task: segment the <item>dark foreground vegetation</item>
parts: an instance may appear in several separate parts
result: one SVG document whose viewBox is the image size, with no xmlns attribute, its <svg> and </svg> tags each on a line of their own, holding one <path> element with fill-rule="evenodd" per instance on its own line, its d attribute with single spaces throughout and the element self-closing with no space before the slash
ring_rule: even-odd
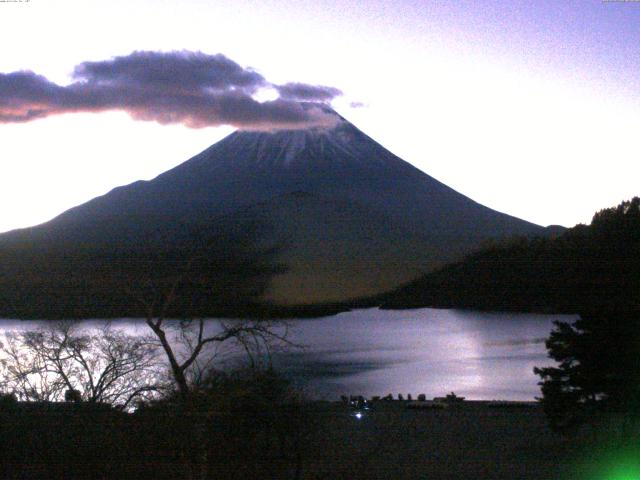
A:
<svg viewBox="0 0 640 480">
<path fill-rule="evenodd" d="M 4 405 L 0 410 L 0 476 L 4 479 L 116 479 L 139 478 L 170 479 L 390 479 L 460 479 L 468 478 L 515 479 L 556 479 L 570 453 L 567 442 L 549 432 L 540 408 L 491 409 L 483 405 L 468 405 L 457 408 L 438 410 L 407 409 L 403 402 L 380 402 L 359 421 L 343 403 L 301 403 L 276 401 L 253 383 L 248 390 L 238 385 L 232 391 L 221 389 L 220 394 L 204 403 L 178 406 L 167 403 L 145 408 L 134 414 L 127 414 L 96 406 L 61 404 L 46 406 Z M 272 384 L 265 389 L 274 392 Z"/>
<path fill-rule="evenodd" d="M 289 394 L 286 382 L 268 372 L 243 373 L 234 376 L 222 375 L 211 381 L 210 388 L 192 394 L 188 400 L 169 398 L 143 406 L 134 413 L 124 413 L 104 404 L 77 402 L 16 402 L 9 397 L 0 400 L 0 479 L 113 479 L 142 478 L 171 479 L 242 478 L 294 478 L 299 467 L 302 444 L 300 436 L 307 428 L 300 402 Z"/>
<path fill-rule="evenodd" d="M 235 380 L 187 404 L 163 402 L 129 414 L 98 405 L 65 403 L 24 405 L 5 400 L 0 408 L 0 479 L 182 479 L 433 479 L 558 480 L 618 478 L 612 475 L 622 470 L 635 475 L 640 474 L 638 453 L 639 431 L 626 429 L 624 417 L 611 418 L 582 428 L 571 435 L 557 435 L 549 429 L 544 413 L 538 405 L 492 406 L 483 402 L 468 402 L 451 408 L 407 408 L 407 401 L 380 401 L 359 420 L 343 402 L 302 402 L 295 398 L 281 396 L 283 383 L 273 377 L 263 376 L 250 382 Z"/>
<path fill-rule="evenodd" d="M 623 468 L 628 473 L 638 474 L 638 448 L 629 448 L 629 434 L 618 424 L 605 424 L 581 430 L 580 435 L 560 436 L 549 430 L 542 410 L 536 405 L 502 408 L 474 402 L 448 409 L 408 409 L 405 401 L 379 402 L 359 420 L 343 402 L 325 403 L 276 402 L 274 397 L 260 397 L 254 383 L 249 390 L 238 387 L 204 403 L 185 406 L 162 404 L 128 414 L 97 406 L 61 404 L 30 407 L 4 404 L 0 411 L 0 476 L 4 479 L 216 479 L 439 479 L 552 480 L 619 478 L 612 476 Z"/>
</svg>

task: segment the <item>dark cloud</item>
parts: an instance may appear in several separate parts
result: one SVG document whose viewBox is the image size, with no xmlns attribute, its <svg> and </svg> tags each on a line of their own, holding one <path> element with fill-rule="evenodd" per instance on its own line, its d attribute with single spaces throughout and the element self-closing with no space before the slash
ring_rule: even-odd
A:
<svg viewBox="0 0 640 480">
<path fill-rule="evenodd" d="M 251 94 L 258 88 L 267 84 L 266 80 L 258 73 L 250 69 L 246 69 L 221 54 L 209 55 L 199 52 L 178 52 L 164 53 L 148 52 L 135 52 L 128 56 L 116 57 L 110 60 L 98 62 L 85 62 L 75 67 L 73 75 L 74 79 L 92 84 L 128 88 L 134 87 L 156 89 L 162 92 L 225 91 L 237 89 Z"/>
<path fill-rule="evenodd" d="M 73 112 L 96 112 L 112 110 L 126 111 L 135 119 L 158 122 L 162 124 L 179 123 L 195 128 L 227 124 L 246 129 L 264 129 L 303 128 L 311 126 L 330 126 L 339 119 L 321 104 L 307 103 L 301 104 L 298 100 L 327 102 L 340 93 L 338 89 L 300 84 L 273 86 L 263 76 L 251 69 L 244 68 L 221 54 L 207 55 L 200 52 L 135 52 L 128 56 L 123 56 L 100 62 L 85 62 L 75 67 L 73 75 L 74 83 L 61 87 L 40 76 L 28 71 L 0 74 L 0 123 L 25 122 L 58 114 Z M 252 95 L 262 87 L 273 87 L 281 94 L 279 99 L 259 103 Z"/>
<path fill-rule="evenodd" d="M 339 89 L 327 86 L 319 86 L 300 83 L 288 83 L 284 85 L 274 86 L 282 98 L 301 101 L 309 101 L 328 102 L 343 94 Z"/>
<path fill-rule="evenodd" d="M 47 116 L 53 111 L 72 101 L 72 95 L 64 88 L 50 82 L 44 77 L 29 71 L 22 71 L 6 74 L 0 74 L 0 122 L 6 123 L 13 122 L 24 122 Z"/>
</svg>

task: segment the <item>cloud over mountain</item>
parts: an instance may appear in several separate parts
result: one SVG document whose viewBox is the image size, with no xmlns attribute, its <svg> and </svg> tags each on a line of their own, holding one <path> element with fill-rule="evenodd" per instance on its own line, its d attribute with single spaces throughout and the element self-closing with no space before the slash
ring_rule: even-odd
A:
<svg viewBox="0 0 640 480">
<path fill-rule="evenodd" d="M 333 87 L 294 83 L 274 85 L 253 69 L 243 67 L 221 54 L 213 55 L 190 51 L 168 52 L 136 51 L 129 55 L 116 57 L 106 61 L 84 62 L 76 66 L 72 74 L 73 82 L 65 86 L 58 85 L 31 71 L 22 71 L 0 74 L 0 123 L 26 122 L 59 114 L 77 112 L 125 111 L 138 120 L 155 121 L 162 124 L 180 123 L 193 128 L 223 125 L 229 125 L 248 130 L 272 130 L 305 128 L 313 126 L 332 126 L 338 119 L 319 105 L 298 103 L 299 101 L 327 103 L 342 93 Z M 259 102 L 253 95 L 261 89 L 274 89 L 280 96 L 274 100 Z"/>
<path fill-rule="evenodd" d="M 330 101 L 336 97 L 342 95 L 342 92 L 337 88 L 326 86 L 317 86 L 301 83 L 287 83 L 287 84 L 275 87 L 282 98 L 303 101 L 318 101 L 325 102 Z"/>
</svg>

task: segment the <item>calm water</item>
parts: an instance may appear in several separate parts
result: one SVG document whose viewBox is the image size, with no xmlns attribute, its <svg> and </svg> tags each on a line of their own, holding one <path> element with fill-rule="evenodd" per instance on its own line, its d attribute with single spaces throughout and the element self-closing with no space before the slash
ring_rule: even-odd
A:
<svg viewBox="0 0 640 480">
<path fill-rule="evenodd" d="M 426 393 L 427 397 L 440 396 L 452 391 L 467 398 L 480 399 L 530 400 L 539 395 L 538 378 L 531 372 L 534 366 L 550 365 L 551 361 L 547 358 L 544 341 L 553 327 L 552 320 L 573 321 L 573 316 L 500 313 L 484 313 L 472 311 L 423 309 L 398 311 L 365 309 L 317 319 L 296 320 L 289 323 L 289 337 L 298 347 L 276 355 L 273 362 L 314 398 L 336 399 L 340 394 L 387 395 Z M 0 332 L 13 329 L 35 328 L 39 323 L 0 320 Z M 138 320 L 123 320 L 116 324 L 131 331 L 146 331 L 144 325 Z M 84 322 L 89 326 L 97 322 Z"/>
</svg>

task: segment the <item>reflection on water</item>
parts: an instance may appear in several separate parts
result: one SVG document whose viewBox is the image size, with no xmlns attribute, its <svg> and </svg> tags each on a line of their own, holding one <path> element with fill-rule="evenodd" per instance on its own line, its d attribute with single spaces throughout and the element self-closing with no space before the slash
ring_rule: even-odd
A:
<svg viewBox="0 0 640 480">
<path fill-rule="evenodd" d="M 486 313 L 469 311 L 425 309 L 394 311 L 367 309 L 343 313 L 335 316 L 289 322 L 289 337 L 297 347 L 275 354 L 273 363 L 284 371 L 312 397 L 334 399 L 343 394 L 382 395 L 411 393 L 414 397 L 423 392 L 429 398 L 453 391 L 468 398 L 483 399 L 531 400 L 540 394 L 532 367 L 546 365 L 552 362 L 547 358 L 544 342 L 552 327 L 553 320 L 573 321 L 573 316 L 502 313 Z M 36 328 L 42 323 L 0 320 L 0 331 L 29 328 Z M 132 332 L 147 333 L 143 321 L 126 319 L 113 324 Z M 89 321 L 82 324 L 90 327 L 101 322 Z"/>
<path fill-rule="evenodd" d="M 572 316 L 501 313 L 487 313 L 468 311 L 426 309 L 396 311 L 370 309 L 344 313 L 333 317 L 297 322 L 291 334 L 294 340 L 307 345 L 307 349 L 291 352 L 277 360 L 298 379 L 306 379 L 306 388 L 315 396 L 334 398 L 341 394 L 387 395 L 426 393 L 427 397 L 440 396 L 450 391 L 475 399 L 495 399 L 530 400 L 540 395 L 533 367 L 548 364 L 544 342 L 552 327 L 553 320 L 572 321 Z"/>
</svg>

